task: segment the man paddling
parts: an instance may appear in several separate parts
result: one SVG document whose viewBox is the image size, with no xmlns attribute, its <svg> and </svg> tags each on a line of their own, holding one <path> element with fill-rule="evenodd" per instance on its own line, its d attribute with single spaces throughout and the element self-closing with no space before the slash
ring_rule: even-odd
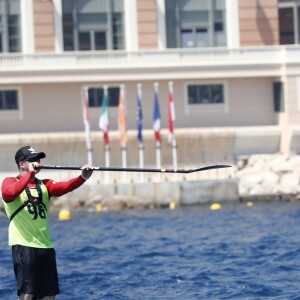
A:
<svg viewBox="0 0 300 300">
<path fill-rule="evenodd" d="M 4 201 L 4 207 L 7 215 L 10 220 L 9 231 L 9 245 L 12 246 L 12 256 L 15 275 L 16 277 L 19 299 L 26 300 L 42 299 L 53 300 L 59 292 L 59 288 L 55 253 L 50 236 L 49 225 L 49 209 L 51 197 L 58 197 L 74 190 L 79 187 L 93 174 L 93 168 L 89 165 L 83 165 L 81 175 L 66 182 L 56 182 L 50 179 L 38 180 L 35 175 L 39 172 L 40 160 L 46 157 L 45 152 L 37 152 L 30 146 L 26 146 L 19 149 L 15 155 L 15 160 L 19 170 L 19 175 L 16 177 L 9 177 L 5 178 L 2 184 L 2 197 Z"/>
</svg>

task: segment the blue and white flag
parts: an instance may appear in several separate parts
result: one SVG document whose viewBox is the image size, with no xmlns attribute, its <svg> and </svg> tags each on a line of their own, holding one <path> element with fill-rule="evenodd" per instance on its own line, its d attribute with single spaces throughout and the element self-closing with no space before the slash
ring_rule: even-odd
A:
<svg viewBox="0 0 300 300">
<path fill-rule="evenodd" d="M 143 114 L 142 110 L 141 95 L 141 86 L 139 83 L 137 86 L 137 107 L 136 118 L 137 132 L 137 136 L 139 143 L 143 143 L 142 128 L 143 130 L 142 124 Z"/>
</svg>

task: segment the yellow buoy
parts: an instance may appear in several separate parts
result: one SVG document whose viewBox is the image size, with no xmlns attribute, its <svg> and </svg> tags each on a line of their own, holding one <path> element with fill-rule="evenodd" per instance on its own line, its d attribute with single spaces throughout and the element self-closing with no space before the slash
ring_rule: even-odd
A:
<svg viewBox="0 0 300 300">
<path fill-rule="evenodd" d="M 217 203 L 213 203 L 212 205 L 211 203 L 210 209 L 213 210 L 217 210 L 221 209 L 222 205 L 221 207 L 221 204 Z"/>
<path fill-rule="evenodd" d="M 67 209 L 62 209 L 59 213 L 58 217 L 60 221 L 70 220 L 71 218 L 71 212 Z"/>
<path fill-rule="evenodd" d="M 253 206 L 253 202 L 247 202 L 247 206 L 249 207 Z"/>
<path fill-rule="evenodd" d="M 176 208 L 176 203 L 172 201 L 172 202 L 169 203 L 169 209 L 173 210 L 174 209 Z"/>
<path fill-rule="evenodd" d="M 100 203 L 99 202 L 96 206 L 96 211 L 98 212 L 102 212 L 103 208 L 102 209 L 102 204 Z"/>
</svg>

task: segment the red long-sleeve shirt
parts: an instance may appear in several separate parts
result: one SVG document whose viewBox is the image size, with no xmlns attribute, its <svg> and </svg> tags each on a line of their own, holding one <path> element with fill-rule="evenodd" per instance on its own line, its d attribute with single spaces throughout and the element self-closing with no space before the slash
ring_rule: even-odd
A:
<svg viewBox="0 0 300 300">
<path fill-rule="evenodd" d="M 36 183 L 35 182 L 35 175 L 33 171 L 29 171 L 23 176 L 19 175 L 19 181 L 14 177 L 8 177 L 3 180 L 1 188 L 2 192 L 2 197 L 5 202 L 10 202 L 16 199 L 22 192 L 26 187 L 26 186 L 31 187 L 35 187 Z M 82 185 L 86 180 L 81 176 L 76 177 L 65 182 L 57 182 L 53 180 L 49 179 L 43 179 L 43 183 L 46 185 L 49 194 L 49 198 L 54 197 L 58 197 L 72 191 Z"/>
</svg>

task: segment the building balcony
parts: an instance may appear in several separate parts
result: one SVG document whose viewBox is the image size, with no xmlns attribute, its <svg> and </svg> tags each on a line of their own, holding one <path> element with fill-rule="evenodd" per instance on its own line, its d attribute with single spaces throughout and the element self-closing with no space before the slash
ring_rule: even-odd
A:
<svg viewBox="0 0 300 300">
<path fill-rule="evenodd" d="M 134 52 L 118 51 L 66 52 L 62 54 L 0 54 L 0 76 L 1 82 L 6 84 L 15 83 L 44 82 L 73 82 L 106 81 L 142 80 L 195 79 L 231 78 L 236 77 L 280 77 L 292 72 L 293 75 L 300 73 L 300 46 L 290 46 L 251 47 L 235 49 L 214 48 L 204 49 L 173 49 L 162 51 L 142 51 Z"/>
</svg>

